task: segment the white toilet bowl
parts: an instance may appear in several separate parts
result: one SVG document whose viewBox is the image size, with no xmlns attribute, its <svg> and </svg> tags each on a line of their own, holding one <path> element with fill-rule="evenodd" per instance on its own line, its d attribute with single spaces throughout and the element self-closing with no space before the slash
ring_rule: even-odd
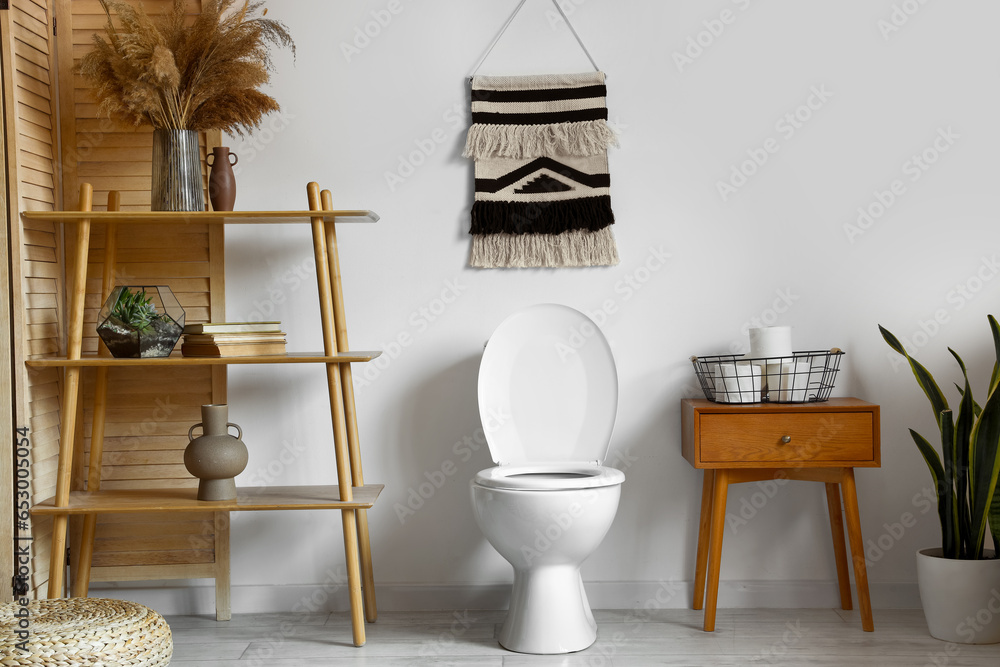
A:
<svg viewBox="0 0 1000 667">
<path fill-rule="evenodd" d="M 580 573 L 580 565 L 598 547 L 613 522 L 625 476 L 621 471 L 601 465 L 609 446 L 617 408 L 617 374 L 609 346 L 597 326 L 583 314 L 564 306 L 545 304 L 521 310 L 503 322 L 491 338 L 484 353 L 479 376 L 479 404 L 488 446 L 497 466 L 479 472 L 470 485 L 477 523 L 490 543 L 515 568 L 510 607 L 499 637 L 500 645 L 517 652 L 544 654 L 580 651 L 596 640 L 596 627 Z"/>
</svg>

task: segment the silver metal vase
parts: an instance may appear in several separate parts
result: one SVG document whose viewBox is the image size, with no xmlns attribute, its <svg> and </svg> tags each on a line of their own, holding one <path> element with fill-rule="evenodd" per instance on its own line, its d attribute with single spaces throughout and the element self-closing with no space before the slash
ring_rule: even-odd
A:
<svg viewBox="0 0 1000 667">
<path fill-rule="evenodd" d="M 156 128 L 153 134 L 151 198 L 151 211 L 205 211 L 205 204 L 199 142 L 199 132 L 195 130 L 177 130 Z"/>
</svg>

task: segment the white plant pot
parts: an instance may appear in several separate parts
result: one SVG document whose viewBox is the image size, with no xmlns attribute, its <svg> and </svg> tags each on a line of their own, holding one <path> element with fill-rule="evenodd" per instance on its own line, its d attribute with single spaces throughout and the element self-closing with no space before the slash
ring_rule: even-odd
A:
<svg viewBox="0 0 1000 667">
<path fill-rule="evenodd" d="M 919 592 L 930 635 L 940 640 L 966 644 L 987 644 L 1000 643 L 1000 559 L 980 560 L 963 560 L 942 558 L 942 548 L 930 548 L 917 551 L 917 571 Z M 990 550 L 986 550 L 987 556 L 994 553 Z"/>
</svg>

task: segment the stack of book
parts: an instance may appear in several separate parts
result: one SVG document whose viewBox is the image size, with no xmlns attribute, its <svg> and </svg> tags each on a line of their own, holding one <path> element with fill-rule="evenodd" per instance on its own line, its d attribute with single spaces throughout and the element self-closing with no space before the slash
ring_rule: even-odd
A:
<svg viewBox="0 0 1000 667">
<path fill-rule="evenodd" d="M 181 350 L 183 356 L 220 357 L 269 355 L 280 355 L 286 353 L 285 333 L 280 330 L 280 322 L 225 322 L 221 323 L 211 323 L 189 324 L 184 327 L 184 340 Z"/>
</svg>

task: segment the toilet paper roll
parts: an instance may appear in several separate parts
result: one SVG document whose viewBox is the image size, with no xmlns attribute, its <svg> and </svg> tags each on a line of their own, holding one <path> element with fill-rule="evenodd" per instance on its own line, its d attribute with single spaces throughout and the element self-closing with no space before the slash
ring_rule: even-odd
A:
<svg viewBox="0 0 1000 667">
<path fill-rule="evenodd" d="M 810 384 L 810 371 L 811 365 L 808 359 L 781 362 L 780 388 L 778 401 L 805 402 L 809 396 L 808 391 Z"/>
<path fill-rule="evenodd" d="M 752 359 L 759 358 L 792 356 L 791 327 L 772 327 L 752 328 L 748 331 L 750 346 L 750 351 L 747 357 Z"/>
<path fill-rule="evenodd" d="M 765 372 L 763 389 L 766 393 L 769 401 L 775 401 L 780 400 L 780 396 L 782 363 L 782 359 L 777 359 L 772 363 L 767 363 L 764 367 Z"/>
<path fill-rule="evenodd" d="M 715 378 L 715 397 L 717 402 L 738 403 L 752 403 L 761 401 L 762 379 L 761 365 L 748 362 L 730 362 L 719 364 L 719 373 Z"/>
</svg>

